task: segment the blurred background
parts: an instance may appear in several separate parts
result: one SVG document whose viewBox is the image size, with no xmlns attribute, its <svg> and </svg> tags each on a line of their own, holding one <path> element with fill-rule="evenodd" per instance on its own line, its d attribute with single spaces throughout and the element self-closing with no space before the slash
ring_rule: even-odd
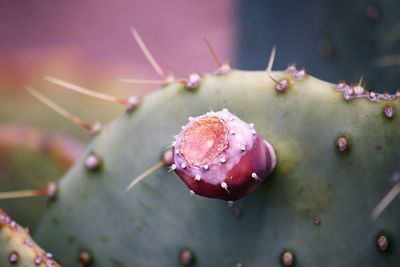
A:
<svg viewBox="0 0 400 267">
<path fill-rule="evenodd" d="M 265 69 L 272 45 L 277 45 L 277 54 L 274 69 L 284 69 L 289 64 L 294 63 L 316 77 L 332 82 L 345 80 L 349 83 L 357 83 L 362 77 L 368 90 L 395 92 L 400 86 L 400 1 L 386 0 L 372 1 L 324 0 L 304 1 L 282 0 L 278 1 L 268 0 L 217 0 L 171 0 L 167 1 L 155 0 L 140 1 L 126 0 L 105 1 L 97 0 L 74 0 L 8 1 L 2 0 L 0 7 L 0 191 L 45 187 L 48 182 L 58 179 L 81 152 L 89 137 L 85 131 L 67 121 L 26 93 L 25 86 L 29 85 L 37 89 L 62 106 L 88 121 L 106 123 L 122 111 L 122 107 L 69 91 L 45 81 L 42 76 L 49 75 L 99 91 L 118 96 L 143 95 L 155 90 L 158 86 L 124 84 L 117 80 L 123 78 L 159 79 L 133 39 L 130 30 L 131 25 L 136 28 L 152 53 L 165 71 L 176 70 L 183 73 L 212 71 L 216 65 L 202 38 L 207 37 L 221 59 L 231 62 L 232 67 L 251 70 Z M 28 202 L 24 200 L 9 200 L 0 202 L 0 207 L 9 211 L 23 224 L 33 225 L 46 200 L 39 198 Z"/>
</svg>

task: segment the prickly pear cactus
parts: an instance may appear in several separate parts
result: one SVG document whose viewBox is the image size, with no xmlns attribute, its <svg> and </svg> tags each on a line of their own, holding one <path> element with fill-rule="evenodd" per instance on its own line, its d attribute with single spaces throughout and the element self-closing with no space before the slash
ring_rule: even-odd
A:
<svg viewBox="0 0 400 267">
<path fill-rule="evenodd" d="M 44 251 L 30 238 L 28 231 L 20 226 L 5 213 L 0 208 L 0 260 L 1 266 L 7 267 L 9 266 L 32 267 L 36 266 L 43 267 L 59 267 L 58 263 L 53 258 L 52 254 Z"/>
<path fill-rule="evenodd" d="M 396 205 L 391 205 L 375 220 L 371 219 L 371 212 L 391 187 L 390 178 L 399 166 L 400 151 L 399 126 L 399 96 L 368 92 L 360 85 L 332 84 L 317 79 L 291 67 L 281 72 L 251 72 L 232 70 L 222 75 L 206 74 L 189 83 L 171 82 L 159 91 L 147 96 L 136 110 L 127 112 L 105 127 L 94 138 L 81 159 L 61 180 L 57 197 L 42 220 L 36 235 L 38 241 L 51 249 L 64 266 L 76 266 L 83 250 L 89 252 L 95 266 L 280 266 L 396 266 L 400 261 L 398 250 L 400 212 Z M 190 195 L 188 189 L 166 165 L 147 177 L 125 194 L 124 190 L 132 179 L 160 160 L 160 156 L 190 117 L 199 116 L 211 110 L 219 111 L 225 108 L 245 122 L 252 123 L 260 137 L 270 143 L 276 154 L 276 167 L 259 187 L 230 206 L 224 201 Z"/>
</svg>

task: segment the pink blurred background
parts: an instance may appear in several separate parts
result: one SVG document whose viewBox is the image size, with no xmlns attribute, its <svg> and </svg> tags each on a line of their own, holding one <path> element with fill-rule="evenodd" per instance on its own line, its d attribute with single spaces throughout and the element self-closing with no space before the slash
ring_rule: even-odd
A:
<svg viewBox="0 0 400 267">
<path fill-rule="evenodd" d="M 49 74 L 68 80 L 90 83 L 93 79 L 98 83 L 103 80 L 113 81 L 125 77 L 157 79 L 158 78 L 135 43 L 130 32 L 130 26 L 134 26 L 139 32 L 154 56 L 166 71 L 171 66 L 185 73 L 193 71 L 209 71 L 216 66 L 203 40 L 204 36 L 208 38 L 222 59 L 231 58 L 234 31 L 233 14 L 233 1 L 225 0 L 214 1 L 210 0 L 176 0 L 162 1 L 158 0 L 138 1 L 119 0 L 111 1 L 87 0 L 83 1 L 71 0 L 56 1 L 52 0 L 42 0 L 40 1 L 0 1 L 0 8 L 0 86 L 0 90 L 16 91 L 27 83 L 36 83 L 42 75 Z"/>
</svg>

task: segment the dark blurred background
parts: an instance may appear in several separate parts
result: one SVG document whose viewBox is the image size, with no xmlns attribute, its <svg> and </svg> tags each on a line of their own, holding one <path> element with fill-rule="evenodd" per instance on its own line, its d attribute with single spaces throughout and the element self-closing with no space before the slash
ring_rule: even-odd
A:
<svg viewBox="0 0 400 267">
<path fill-rule="evenodd" d="M 266 64 L 266 55 L 272 44 L 276 44 L 278 48 L 276 64 L 277 68 L 285 68 L 288 63 L 297 63 L 298 67 L 304 67 L 313 75 L 319 78 L 333 82 L 344 79 L 348 82 L 357 82 L 363 76 L 369 90 L 395 92 L 400 86 L 399 76 L 400 70 L 400 1 L 386 0 L 369 1 L 363 0 L 350 1 L 346 0 L 314 0 L 294 1 L 290 0 L 270 1 L 242 1 L 237 2 L 235 19 L 237 27 L 236 46 L 237 61 L 239 66 L 248 69 L 257 69 L 264 68 Z"/>
</svg>

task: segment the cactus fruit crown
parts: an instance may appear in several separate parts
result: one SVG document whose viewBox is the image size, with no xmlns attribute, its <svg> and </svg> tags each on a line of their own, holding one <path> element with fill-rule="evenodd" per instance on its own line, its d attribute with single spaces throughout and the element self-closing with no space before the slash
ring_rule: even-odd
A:
<svg viewBox="0 0 400 267">
<path fill-rule="evenodd" d="M 84 155 L 60 181 L 57 196 L 43 216 L 35 235 L 42 244 L 52 249 L 58 260 L 65 266 L 74 266 L 81 257 L 82 249 L 89 249 L 95 266 L 248 266 L 338 266 L 395 266 L 400 260 L 398 253 L 393 253 L 394 233 L 398 232 L 399 213 L 391 206 L 375 221 L 370 220 L 370 213 L 388 189 L 386 181 L 397 169 L 400 156 L 400 132 L 398 111 L 400 94 L 380 94 L 366 91 L 361 83 L 354 85 L 344 83 L 332 84 L 319 80 L 292 66 L 284 71 L 272 71 L 272 58 L 266 71 L 250 72 L 233 70 L 226 64 L 219 64 L 218 70 L 211 74 L 193 74 L 181 79 L 166 77 L 162 70 L 146 50 L 146 55 L 161 78 L 162 89 L 146 97 L 132 109 L 127 102 L 104 96 L 100 97 L 126 106 L 127 112 L 102 129 L 98 128 Z M 198 197 L 188 198 L 180 181 L 165 168 L 159 168 L 166 165 L 176 172 L 193 194 L 231 201 L 247 196 L 228 208 L 225 203 Z M 93 133 L 93 127 L 56 106 L 58 112 Z M 163 150 L 187 118 L 188 122 L 176 137 L 171 150 Z M 132 175 L 138 175 L 131 184 L 136 185 L 129 194 L 122 194 Z M 54 105 L 35 91 L 31 92 L 54 109 Z M 145 49 L 139 36 L 133 31 L 140 48 Z M 87 89 L 79 91 L 91 94 Z M 162 151 L 162 160 L 157 158 Z M 218 112 L 207 112 L 210 108 Z"/>
</svg>

